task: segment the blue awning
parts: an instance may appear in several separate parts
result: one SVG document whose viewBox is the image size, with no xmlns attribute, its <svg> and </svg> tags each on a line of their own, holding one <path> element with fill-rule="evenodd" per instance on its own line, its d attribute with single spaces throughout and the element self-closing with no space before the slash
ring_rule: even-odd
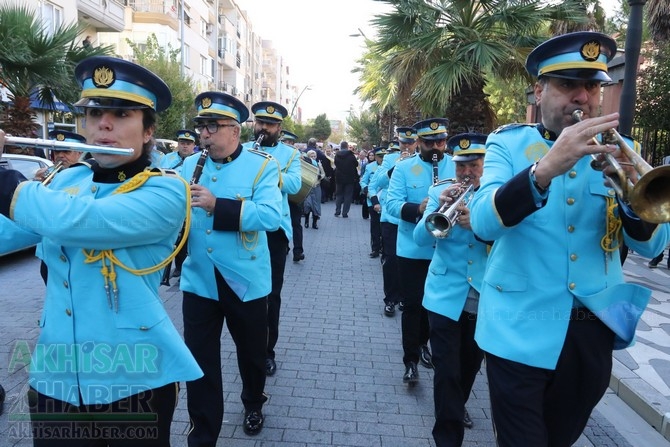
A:
<svg viewBox="0 0 670 447">
<path fill-rule="evenodd" d="M 51 110 L 63 112 L 74 112 L 71 108 L 64 103 L 60 102 L 57 98 L 54 97 L 54 101 L 53 105 L 48 105 L 41 101 L 37 97 L 37 93 L 32 93 L 30 99 L 31 97 L 31 108 L 35 109 L 44 110 Z"/>
</svg>

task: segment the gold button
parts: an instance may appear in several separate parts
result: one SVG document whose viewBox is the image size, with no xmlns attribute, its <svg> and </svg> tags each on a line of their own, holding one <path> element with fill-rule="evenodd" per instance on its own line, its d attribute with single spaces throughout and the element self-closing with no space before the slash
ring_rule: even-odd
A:
<svg viewBox="0 0 670 447">
<path fill-rule="evenodd" d="M 211 180 L 212 182 L 216 182 L 217 181 L 217 177 L 215 176 L 213 176 Z"/>
<path fill-rule="evenodd" d="M 142 331 L 147 331 L 149 328 L 145 326 L 140 326 L 139 330 L 140 329 Z"/>
<path fill-rule="evenodd" d="M 570 283 L 569 285 L 569 289 L 572 290 L 574 290 L 576 286 L 576 284 L 574 283 Z"/>
<path fill-rule="evenodd" d="M 474 245 L 475 244 L 469 243 L 468 246 L 470 248 L 472 248 Z"/>
<path fill-rule="evenodd" d="M 252 260 L 255 260 L 256 258 L 255 254 L 254 256 L 253 254 L 251 257 Z"/>
<path fill-rule="evenodd" d="M 571 261 L 575 261 L 579 258 L 578 257 L 577 255 L 573 253 L 573 254 L 570 255 L 570 257 Z"/>
<path fill-rule="evenodd" d="M 210 212 L 208 212 L 206 213 L 207 217 L 211 217 L 212 215 L 212 213 Z"/>
<path fill-rule="evenodd" d="M 71 310 L 70 309 L 66 309 L 65 313 L 69 316 L 73 315 L 72 314 Z"/>
<path fill-rule="evenodd" d="M 573 170 L 569 172 L 569 177 L 571 178 L 575 178 L 577 176 L 577 172 Z"/>
<path fill-rule="evenodd" d="M 473 263 L 473 261 L 471 260 L 469 260 L 467 261 L 468 265 L 472 265 Z"/>
<path fill-rule="evenodd" d="M 613 196 L 615 195 L 615 191 L 612 189 L 608 189 L 608 194 L 609 196 Z"/>
<path fill-rule="evenodd" d="M 67 287 L 68 289 L 69 285 L 67 281 L 63 281 L 63 284 L 66 289 Z"/>
<path fill-rule="evenodd" d="M 567 229 L 569 230 L 567 231 L 571 233 L 574 232 L 574 226 L 570 225 L 569 225 Z"/>
<path fill-rule="evenodd" d="M 207 235 L 211 234 L 211 230 L 209 229 L 207 229 L 206 232 Z"/>
<path fill-rule="evenodd" d="M 502 286 L 498 285 L 495 287 L 497 291 L 502 292 L 503 289 Z"/>
<path fill-rule="evenodd" d="M 238 194 L 236 194 L 236 198 L 238 199 L 242 197 L 241 196 L 238 192 Z"/>
<path fill-rule="evenodd" d="M 217 170 L 219 170 L 223 167 L 221 165 L 217 164 L 216 167 Z"/>
<path fill-rule="evenodd" d="M 568 205 L 573 205 L 575 203 L 575 199 L 573 198 L 568 198 L 566 202 L 567 202 Z"/>
<path fill-rule="evenodd" d="M 97 186 L 93 185 L 91 188 L 91 192 L 94 193 L 97 191 Z"/>
<path fill-rule="evenodd" d="M 467 280 L 468 282 L 472 282 L 472 277 L 468 277 Z"/>
<path fill-rule="evenodd" d="M 63 255 L 61 253 L 60 257 L 59 257 L 62 262 L 66 262 L 67 260 L 67 258 Z"/>
<path fill-rule="evenodd" d="M 210 253 L 214 252 L 213 251 L 213 249 L 211 248 L 207 248 L 207 252 Z"/>
</svg>

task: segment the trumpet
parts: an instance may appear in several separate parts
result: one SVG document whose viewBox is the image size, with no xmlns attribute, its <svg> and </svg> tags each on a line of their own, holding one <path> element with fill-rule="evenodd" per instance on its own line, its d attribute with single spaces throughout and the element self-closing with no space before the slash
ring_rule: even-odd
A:
<svg viewBox="0 0 670 447">
<path fill-rule="evenodd" d="M 465 177 L 459 189 L 450 196 L 455 199 L 450 203 L 445 203 L 435 212 L 429 214 L 426 219 L 425 223 L 425 227 L 435 238 L 442 239 L 448 237 L 453 227 L 457 224 L 458 218 L 463 212 L 459 209 L 461 205 L 466 206 L 471 199 L 474 186 L 470 181 L 470 177 Z M 448 179 L 455 182 L 458 179 Z"/>
<path fill-rule="evenodd" d="M 63 167 L 63 163 L 64 162 L 60 161 L 54 165 L 50 166 L 44 173 L 44 177 L 41 183 L 46 186 L 47 185 L 52 181 L 55 176 Z"/>
<path fill-rule="evenodd" d="M 614 128 L 602 135 L 604 141 L 612 140 L 628 158 L 639 176 L 638 181 L 634 184 L 627 176 L 620 164 L 611 153 L 601 153 L 607 163 L 615 169 L 615 174 L 607 175 L 607 181 L 622 201 L 629 204 L 633 210 L 642 220 L 652 223 L 663 223 L 670 222 L 670 164 L 653 168 L 636 152 L 632 149 Z M 572 113 L 572 118 L 577 122 L 582 121 L 583 111 L 578 109 Z M 592 167 L 601 171 L 602 168 L 595 155 L 593 155 Z M 596 145 L 603 146 L 594 136 L 593 140 Z"/>
<path fill-rule="evenodd" d="M 66 142 L 54 140 L 50 140 L 35 138 L 30 138 L 7 136 L 5 138 L 5 145 L 9 145 L 21 147 L 29 147 L 53 150 L 71 150 L 84 152 L 110 154 L 111 155 L 125 155 L 129 156 L 133 154 L 134 150 L 130 148 L 121 148 L 106 146 L 99 146 L 82 143 L 72 142 Z"/>
</svg>

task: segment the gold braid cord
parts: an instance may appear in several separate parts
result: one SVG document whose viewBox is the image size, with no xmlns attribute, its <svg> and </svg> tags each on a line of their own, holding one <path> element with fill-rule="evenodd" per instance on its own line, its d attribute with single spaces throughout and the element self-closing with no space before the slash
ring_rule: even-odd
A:
<svg viewBox="0 0 670 447">
<path fill-rule="evenodd" d="M 614 197 L 606 197 L 606 230 L 601 242 L 601 248 L 607 253 L 613 252 L 619 249 L 622 237 L 622 220 L 617 216 L 616 212 L 618 205 Z"/>
<path fill-rule="evenodd" d="M 107 294 L 108 302 L 109 306 L 118 312 L 118 289 L 116 281 L 117 277 L 115 266 L 127 271 L 137 276 L 141 276 L 153 273 L 164 268 L 167 264 L 171 262 L 187 241 L 190 226 L 191 216 L 190 212 L 191 204 L 190 188 L 188 183 L 180 177 L 176 177 L 182 181 L 185 187 L 187 200 L 186 207 L 186 216 L 184 226 L 184 233 L 179 244 L 175 248 L 171 254 L 163 261 L 153 266 L 140 269 L 131 268 L 122 263 L 115 255 L 113 249 L 100 250 L 96 253 L 95 249 L 88 250 L 83 248 L 86 264 L 100 261 L 102 266 L 100 270 L 105 282 L 104 286 Z M 153 172 L 146 170 L 132 177 L 128 182 L 119 186 L 112 194 L 126 193 L 135 190 L 147 182 L 150 177 L 165 175 L 161 172 Z M 114 298 L 114 303 L 110 292 L 110 285 Z"/>
</svg>

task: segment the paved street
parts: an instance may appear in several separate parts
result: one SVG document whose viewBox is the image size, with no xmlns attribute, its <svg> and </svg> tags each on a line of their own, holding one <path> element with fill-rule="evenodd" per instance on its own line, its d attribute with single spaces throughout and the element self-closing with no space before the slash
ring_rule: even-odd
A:
<svg viewBox="0 0 670 447">
<path fill-rule="evenodd" d="M 266 424 L 261 434 L 252 438 L 243 433 L 239 378 L 231 339 L 224 329 L 222 352 L 226 415 L 219 446 L 432 446 L 431 430 L 433 422 L 432 371 L 420 367 L 420 383 L 411 389 L 402 383 L 403 366 L 400 338 L 400 314 L 391 319 L 382 314 L 381 271 L 379 259 L 370 259 L 368 221 L 361 220 L 360 206 L 353 206 L 348 219 L 333 217 L 334 203 L 324 204 L 319 230 L 304 229 L 306 260 L 298 264 L 287 261 L 279 342 L 277 348 L 278 373 L 267 381 L 266 391 L 270 398 L 264 409 Z M 646 267 L 646 261 L 631 253 L 626 264 L 626 273 L 630 281 L 646 284 L 654 290 L 653 301 L 639 329 L 637 346 L 617 353 L 612 386 L 595 411 L 584 434 L 575 445 L 581 447 L 619 446 L 636 447 L 670 447 L 658 431 L 669 430 L 670 405 L 670 271 L 664 267 L 652 271 Z M 22 415 L 16 409 L 25 394 L 26 371 L 12 363 L 25 346 L 32 348 L 38 333 L 37 323 L 42 305 L 44 288 L 39 273 L 39 263 L 30 251 L 0 259 L 0 381 L 9 393 L 4 412 L 0 419 L 0 446 L 31 446 L 26 422 L 16 421 Z M 475 424 L 473 430 L 466 430 L 465 446 L 494 446 L 486 380 L 480 372 L 467 406 Z M 188 426 L 185 391 L 184 386 L 173 426 L 172 446 L 185 446 Z M 161 287 L 161 295 L 175 324 L 181 331 L 181 294 L 173 277 L 173 287 Z"/>
</svg>

